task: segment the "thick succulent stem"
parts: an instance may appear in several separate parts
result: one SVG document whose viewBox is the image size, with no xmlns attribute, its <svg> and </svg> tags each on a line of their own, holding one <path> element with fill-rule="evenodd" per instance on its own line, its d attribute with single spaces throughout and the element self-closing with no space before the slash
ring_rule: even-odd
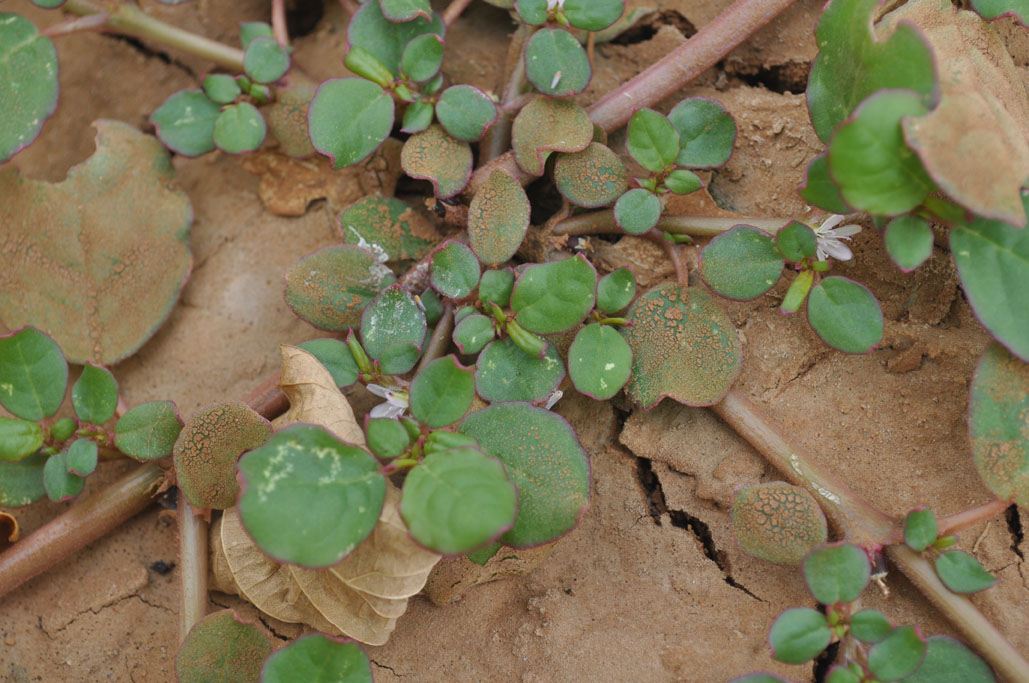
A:
<svg viewBox="0 0 1029 683">
<path fill-rule="evenodd" d="M 790 222 L 790 219 L 745 217 L 699 216 L 674 216 L 662 215 L 655 227 L 658 231 L 701 238 L 713 237 L 729 230 L 736 225 L 744 224 L 759 228 L 773 234 Z M 616 224 L 612 208 L 572 216 L 558 223 L 553 230 L 552 235 L 569 235 L 614 234 L 623 232 Z"/>
<path fill-rule="evenodd" d="M 285 48 L 289 46 L 289 40 L 286 16 L 285 0 L 272 0 L 271 7 L 271 22 L 275 39 L 281 46 Z"/>
<path fill-rule="evenodd" d="M 416 373 L 420 372 L 433 361 L 441 357 L 445 352 L 450 342 L 454 326 L 453 306 L 448 302 L 444 307 L 443 312 L 433 331 L 422 358 L 417 368 Z"/>
<path fill-rule="evenodd" d="M 992 518 L 1002 513 L 1010 507 L 1013 503 L 996 499 L 973 508 L 957 513 L 941 517 L 938 521 L 938 532 L 940 536 L 954 535 L 964 529 Z"/>
<path fill-rule="evenodd" d="M 189 503 L 180 492 L 177 507 L 179 538 L 180 598 L 180 641 L 185 639 L 191 628 L 208 613 L 208 526 L 207 521 L 195 513 Z"/>
</svg>

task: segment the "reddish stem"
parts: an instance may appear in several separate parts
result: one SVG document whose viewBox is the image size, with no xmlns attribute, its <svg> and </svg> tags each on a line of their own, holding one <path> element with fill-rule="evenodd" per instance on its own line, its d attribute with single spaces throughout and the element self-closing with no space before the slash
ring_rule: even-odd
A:
<svg viewBox="0 0 1029 683">
<path fill-rule="evenodd" d="M 289 408 L 289 402 L 279 385 L 280 373 L 276 372 L 268 377 L 245 398 L 243 402 L 263 417 L 270 420 L 284 413 Z"/>
<path fill-rule="evenodd" d="M 96 14 L 80 17 L 56 24 L 49 27 L 42 31 L 42 35 L 52 38 L 82 31 L 101 31 L 105 29 L 110 16 L 105 13 Z"/>
<path fill-rule="evenodd" d="M 286 17 L 285 0 L 272 0 L 271 7 L 271 20 L 274 37 L 279 44 L 284 48 L 289 47 L 289 38 Z"/>
<path fill-rule="evenodd" d="M 1007 501 L 996 499 L 973 508 L 957 513 L 939 518 L 938 523 L 938 536 L 944 536 L 953 535 L 969 527 L 992 518 L 1004 512 L 1012 504 Z"/>
<path fill-rule="evenodd" d="M 444 24 L 449 27 L 457 20 L 465 9 L 470 5 L 472 0 L 453 0 L 444 11 L 442 16 Z"/>
<path fill-rule="evenodd" d="M 419 373 L 429 364 L 443 355 L 449 345 L 454 326 L 453 306 L 449 302 L 443 306 L 443 312 L 433 332 L 431 339 L 426 347 L 425 352 L 418 366 L 415 374 Z"/>
</svg>

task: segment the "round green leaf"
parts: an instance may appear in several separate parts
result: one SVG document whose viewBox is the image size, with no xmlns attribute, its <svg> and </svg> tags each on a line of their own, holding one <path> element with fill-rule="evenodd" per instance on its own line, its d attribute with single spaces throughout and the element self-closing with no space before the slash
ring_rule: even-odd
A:
<svg viewBox="0 0 1029 683">
<path fill-rule="evenodd" d="M 926 654 L 919 668 L 912 674 L 903 680 L 907 683 L 995 683 L 996 679 L 989 665 L 962 643 L 945 636 L 933 636 L 928 638 Z"/>
<path fill-rule="evenodd" d="M 889 620 L 880 612 L 874 609 L 863 609 L 853 614 L 850 618 L 850 626 L 852 634 L 859 640 L 865 643 L 875 643 L 881 641 L 889 635 L 892 629 Z"/>
<path fill-rule="evenodd" d="M 52 425 L 49 430 L 52 440 L 56 442 L 64 441 L 71 437 L 78 428 L 78 421 L 72 418 L 65 417 L 58 420 Z"/>
<path fill-rule="evenodd" d="M 52 338 L 33 327 L 25 327 L 20 330 L 0 337 L 0 404 L 17 417 L 34 421 L 53 415 L 63 402 L 68 376 L 68 367 L 61 349 Z"/>
<path fill-rule="evenodd" d="M 734 119 L 718 101 L 702 97 L 694 97 L 685 99 L 675 106 L 669 114 L 668 119 L 680 135 L 680 146 L 676 161 L 679 165 L 693 168 L 704 167 L 720 167 L 728 161 L 731 155 L 737 132 L 737 128 Z"/>
<path fill-rule="evenodd" d="M 487 270 L 480 279 L 478 297 L 479 301 L 486 304 L 493 303 L 501 307 L 505 307 L 509 304 L 514 282 L 514 273 L 510 268 L 501 270 Z"/>
<path fill-rule="evenodd" d="M 341 388 L 352 385 L 357 379 L 359 371 L 352 355 L 345 343 L 335 338 L 322 338 L 307 341 L 297 344 L 298 347 L 310 353 L 328 370 L 337 386 Z"/>
<path fill-rule="evenodd" d="M 0 12 L 0 102 L 4 102 L 4 112 L 0 119 L 0 163 L 5 162 L 35 139 L 46 121 L 57 108 L 59 90 L 57 53 L 49 37 L 40 35 L 32 22 L 19 15 Z"/>
<path fill-rule="evenodd" d="M 492 320 L 484 315 L 469 315 L 457 324 L 452 335 L 453 340 L 462 354 L 478 354 L 495 336 L 495 328 Z"/>
<path fill-rule="evenodd" d="M 634 112 L 628 124 L 626 148 L 633 159 L 647 170 L 659 173 L 675 163 L 680 145 L 680 136 L 677 130 L 667 118 L 652 109 L 642 108 Z"/>
<path fill-rule="evenodd" d="M 428 220 L 401 200 L 391 197 L 367 196 L 344 209 L 337 218 L 340 234 L 344 243 L 364 247 L 380 255 L 383 251 L 389 261 L 418 260 L 428 253 L 439 240 L 440 234 Z"/>
<path fill-rule="evenodd" d="M 908 91 L 888 91 L 875 94 L 862 103 L 851 118 L 842 124 L 829 145 L 828 154 L 829 170 L 847 204 L 859 210 L 881 215 L 896 215 L 905 213 L 918 206 L 935 186 L 915 152 L 908 147 L 904 138 L 901 122 L 904 116 L 921 116 L 927 111 L 918 94 Z"/>
<path fill-rule="evenodd" d="M 834 348 L 850 353 L 866 353 L 881 341 L 883 333 L 883 319 L 880 307 L 874 296 L 864 285 L 840 276 L 831 276 L 823 280 L 812 288 L 808 300 L 808 319 L 811 326 L 821 339 Z"/>
<path fill-rule="evenodd" d="M 779 251 L 785 259 L 797 264 L 806 258 L 815 258 L 817 250 L 817 239 L 813 230 L 808 226 L 797 221 L 792 221 L 776 233 L 775 242 Z"/>
<path fill-rule="evenodd" d="M 430 288 L 426 288 L 418 297 L 424 310 L 427 324 L 431 326 L 436 324 L 442 316 L 443 312 L 443 306 L 436 292 Z"/>
<path fill-rule="evenodd" d="M 661 200 L 654 194 L 644 188 L 636 188 L 628 191 L 618 198 L 614 208 L 614 214 L 617 225 L 628 234 L 640 235 L 649 231 L 658 223 L 662 210 Z"/>
<path fill-rule="evenodd" d="M 511 299 L 511 306 L 517 317 L 518 323 L 526 330 L 541 334 L 550 334 L 568 330 L 583 320 L 594 306 L 597 277 L 595 268 L 580 254 L 561 261 L 530 266 L 523 271 L 516 282 Z"/>
<path fill-rule="evenodd" d="M 349 43 L 369 51 L 395 75 L 399 74 L 402 55 L 405 48 L 414 38 L 423 34 L 432 33 L 443 37 L 445 32 L 443 21 L 439 15 L 433 13 L 431 21 L 423 17 L 400 23 L 391 22 L 384 16 L 379 1 L 361 3 L 360 9 L 351 18 L 347 28 L 347 38 Z"/>
<path fill-rule="evenodd" d="M 912 673 L 919 667 L 926 653 L 927 644 L 914 627 L 906 626 L 894 629 L 886 638 L 871 647 L 868 652 L 868 668 L 880 681 L 891 681 L 899 679 Z"/>
<path fill-rule="evenodd" d="M 907 546 L 916 552 L 921 552 L 936 541 L 938 533 L 938 526 L 934 513 L 928 509 L 918 509 L 910 512 L 905 519 L 904 532 L 904 541 Z"/>
<path fill-rule="evenodd" d="M 298 639 L 268 658 L 261 673 L 260 683 L 295 683 L 300 680 L 306 683 L 373 683 L 370 660 L 357 642 L 334 639 L 321 634 L 313 634 Z M 378 5 L 373 1 L 365 4 Z"/>
<path fill-rule="evenodd" d="M 50 456 L 47 460 L 43 470 L 43 482 L 48 497 L 54 502 L 62 502 L 77 497 L 84 487 L 85 479 L 68 471 L 67 458 L 67 450 L 60 453 Z"/>
<path fill-rule="evenodd" d="M 506 403 L 491 406 L 468 416 L 460 425 L 460 432 L 476 439 L 485 452 L 502 460 L 518 492 L 518 515 L 513 527 L 500 538 L 503 544 L 515 547 L 530 547 L 555 540 L 574 528 L 589 503 L 590 473 L 588 457 L 577 440 L 571 426 L 562 418 L 546 410 L 523 403 Z"/>
<path fill-rule="evenodd" d="M 171 455 L 177 438 L 183 426 L 174 403 L 169 401 L 156 401 L 141 404 L 131 409 L 117 421 L 115 428 L 115 446 L 124 453 L 138 460 L 155 460 Z"/>
<path fill-rule="evenodd" d="M 240 41 L 244 51 L 249 46 L 250 42 L 259 37 L 273 37 L 274 33 L 272 27 L 267 22 L 241 22 L 240 27 Z"/>
<path fill-rule="evenodd" d="M 76 415 L 81 421 L 98 425 L 102 424 L 114 416 L 118 401 L 118 385 L 112 374 L 104 368 L 88 362 L 83 367 L 82 373 L 72 388 L 72 403 Z"/>
<path fill-rule="evenodd" d="M 221 150 L 230 154 L 240 154 L 256 150 L 264 140 L 267 132 L 267 127 L 261 114 L 252 104 L 245 102 L 224 107 L 216 122 L 213 137 L 216 146 Z"/>
<path fill-rule="evenodd" d="M 382 12 L 386 19 L 392 22 L 407 22 L 420 17 L 430 21 L 432 17 L 432 10 L 428 0 L 379 0 L 381 5 Z"/>
<path fill-rule="evenodd" d="M 205 77 L 202 84 L 204 93 L 214 102 L 218 104 L 228 104 L 234 102 L 236 98 L 240 96 L 242 92 L 240 87 L 235 77 L 227 74 L 210 74 Z"/>
<path fill-rule="evenodd" d="M 1025 0 L 971 0 L 972 8 L 985 19 L 992 20 L 1004 16 L 1013 16 L 1024 26 L 1029 25 L 1029 6 Z"/>
<path fill-rule="evenodd" d="M 776 660 L 793 664 L 800 664 L 811 660 L 829 645 L 832 634 L 824 615 L 811 608 L 791 608 L 782 613 L 773 624 L 769 637 L 773 652 L 773 656 Z"/>
<path fill-rule="evenodd" d="M 773 563 L 787 565 L 798 565 L 813 548 L 825 542 L 827 538 L 827 523 L 820 506 L 805 489 L 783 482 L 770 482 L 740 488 L 735 495 L 732 510 L 733 529 L 741 549 L 748 554 Z"/>
<path fill-rule="evenodd" d="M 633 324 L 621 329 L 633 353 L 632 376 L 626 390 L 632 401 L 646 408 L 652 407 L 666 396 L 686 405 L 710 405 L 720 400 L 729 390 L 739 373 L 741 364 L 740 344 L 732 323 L 710 294 L 700 288 L 683 289 L 672 283 L 664 283 L 640 296 L 628 311 L 627 318 Z"/>
<path fill-rule="evenodd" d="M 300 260 L 286 272 L 285 301 L 299 317 L 317 328 L 330 331 L 345 331 L 359 326 L 361 314 L 367 304 L 377 293 L 395 282 L 395 278 L 390 270 L 378 262 L 370 251 L 355 246 L 345 245 L 324 248 Z"/>
<path fill-rule="evenodd" d="M 586 111 L 571 101 L 540 97 L 536 97 L 520 110 L 512 125 L 512 146 L 517 164 L 525 172 L 535 176 L 543 175 L 545 161 L 552 151 L 565 152 L 575 152 L 585 149 L 593 139 L 593 125 Z"/>
<path fill-rule="evenodd" d="M 262 446 L 242 456 L 238 463 L 242 492 L 238 505 L 244 527 L 261 549 L 276 560 L 313 568 L 327 567 L 337 563 L 353 550 L 371 531 L 377 522 L 385 496 L 385 480 L 375 459 L 360 448 L 342 443 L 321 427 L 306 425 L 292 425 L 276 433 Z M 339 519 L 347 519 L 347 524 L 340 524 Z"/>
<path fill-rule="evenodd" d="M 825 683 L 861 683 L 861 676 L 849 667 L 841 665 L 835 665 L 830 671 Z"/>
<path fill-rule="evenodd" d="M 625 308 L 632 300 L 636 292 L 636 282 L 633 272 L 626 268 L 620 268 L 601 278 L 598 283 L 596 308 L 603 313 L 612 314 Z"/>
<path fill-rule="evenodd" d="M 430 126 L 434 120 L 435 110 L 433 104 L 428 102 L 419 100 L 408 105 L 403 115 L 401 132 L 410 134 L 422 132 Z"/>
<path fill-rule="evenodd" d="M 269 640 L 256 626 L 238 621 L 232 610 L 227 609 L 206 616 L 192 627 L 181 645 L 175 661 L 176 678 L 183 683 L 253 683 L 259 676 L 265 659 L 273 651 Z"/>
<path fill-rule="evenodd" d="M 0 416 L 0 461 L 16 462 L 28 457 L 39 450 L 43 444 L 43 431 L 38 423 L 19 419 Z"/>
<path fill-rule="evenodd" d="M 362 314 L 360 331 L 362 344 L 369 357 L 380 361 L 384 374 L 402 374 L 412 368 L 425 337 L 427 325 L 425 316 L 410 293 L 395 284 L 384 290 L 371 301 Z M 415 353 L 413 360 L 401 349 L 414 347 Z"/>
<path fill-rule="evenodd" d="M 43 474 L 47 458 L 39 453 L 35 453 L 16 462 L 0 461 L 0 506 L 7 507 L 18 507 L 30 504 L 37 501 L 45 495 L 44 479 Z"/>
<path fill-rule="evenodd" d="M 86 477 L 95 470 L 98 460 L 98 446 L 93 440 L 81 438 L 73 442 L 66 453 L 65 462 L 68 473 Z"/>
<path fill-rule="evenodd" d="M 401 156 L 401 164 L 405 172 L 413 178 L 429 180 L 433 185 L 436 198 L 447 199 L 462 191 L 470 179 L 473 163 L 473 157 L 470 146 L 465 142 L 456 140 L 449 136 L 440 125 L 434 124 L 423 131 L 411 136 L 403 145 Z"/>
<path fill-rule="evenodd" d="M 700 273 L 706 284 L 719 295 L 736 300 L 752 300 L 762 295 L 774 286 L 779 279 L 785 264 L 781 254 L 776 248 L 772 237 L 760 229 L 745 225 L 738 225 L 716 237 L 701 251 Z"/>
<path fill-rule="evenodd" d="M 329 157 L 336 169 L 355 164 L 367 158 L 381 145 L 389 135 L 394 121 L 394 105 L 392 97 L 378 85 L 360 78 L 328 79 L 318 88 L 308 110 L 308 122 L 312 144 L 316 150 Z"/>
<path fill-rule="evenodd" d="M 180 432 L 173 449 L 174 461 L 180 492 L 196 509 L 225 509 L 234 506 L 239 489 L 235 475 L 235 464 L 240 455 L 263 444 L 271 434 L 271 424 L 241 401 L 213 405 L 198 411 Z"/>
<path fill-rule="evenodd" d="M 496 122 L 498 114 L 496 105 L 493 100 L 479 89 L 468 85 L 457 85 L 448 88 L 442 92 L 435 107 L 436 117 L 447 132 L 456 139 L 471 142 L 478 141 L 489 126 Z"/>
<path fill-rule="evenodd" d="M 885 234 L 885 246 L 891 258 L 904 272 L 909 272 L 917 268 L 928 259 L 932 252 L 933 242 L 933 235 L 926 219 L 911 215 L 904 215 L 895 218 L 888 224 Z"/>
<path fill-rule="evenodd" d="M 290 59 L 288 54 L 273 37 L 257 37 L 251 41 L 245 49 L 244 60 L 244 71 L 252 80 L 258 83 L 271 83 L 279 80 L 288 71 L 290 64 Z"/>
<path fill-rule="evenodd" d="M 614 396 L 628 381 L 632 365 L 632 354 L 628 344 L 615 328 L 610 326 L 593 323 L 581 329 L 577 334 L 568 351 L 568 370 L 575 387 L 579 392 L 596 400 L 606 400 Z"/>
<path fill-rule="evenodd" d="M 628 172 L 617 155 L 603 144 L 592 142 L 582 151 L 559 155 L 554 167 L 554 181 L 562 195 L 575 205 L 590 208 L 595 208 L 610 205 L 626 190 L 628 179 Z"/>
<path fill-rule="evenodd" d="M 548 343 L 542 358 L 533 357 L 522 350 L 509 338 L 491 342 L 480 354 L 475 368 L 475 383 L 478 393 L 484 400 L 494 403 L 515 401 L 540 402 L 547 398 L 557 389 L 565 375 L 565 370 L 559 354 L 553 345 Z"/>
<path fill-rule="evenodd" d="M 761 672 L 759 672 L 732 679 L 729 683 L 790 683 L 788 680 L 775 675 Z"/>
<path fill-rule="evenodd" d="M 535 26 L 545 23 L 547 19 L 547 0 L 517 0 L 514 4 L 516 10 L 519 17 L 524 23 Z"/>
<path fill-rule="evenodd" d="M 587 31 L 599 31 L 609 27 L 619 19 L 624 9 L 624 0 L 565 0 L 562 10 L 571 25 L 579 29 Z"/>
<path fill-rule="evenodd" d="M 823 152 L 812 160 L 807 169 L 804 182 L 798 190 L 802 197 L 808 202 L 813 205 L 835 214 L 847 214 L 853 210 L 846 204 L 837 186 L 832 180 L 829 174 L 827 152 Z"/>
<path fill-rule="evenodd" d="M 530 205 L 523 187 L 505 172 L 498 170 L 493 172 L 471 201 L 468 212 L 468 230 L 470 245 L 482 262 L 491 265 L 497 265 L 512 258 L 524 239 L 530 220 Z"/>
<path fill-rule="evenodd" d="M 498 541 L 480 549 L 467 554 L 466 556 L 468 560 L 482 567 L 504 546 Z"/>
<path fill-rule="evenodd" d="M 998 580 L 984 569 L 975 557 L 968 553 L 958 550 L 943 552 L 935 561 L 935 568 L 941 580 L 952 592 L 965 594 L 977 592 L 991 587 Z"/>
<path fill-rule="evenodd" d="M 448 555 L 463 554 L 490 543 L 513 525 L 517 513 L 518 494 L 501 461 L 473 447 L 431 453 L 409 472 L 404 482 L 400 513 L 415 541 L 421 545 L 437 552 Z"/>
<path fill-rule="evenodd" d="M 406 451 L 412 440 L 407 430 L 399 420 L 392 418 L 369 418 L 366 423 L 365 434 L 369 449 L 378 457 L 384 459 L 390 459 L 398 457 Z"/>
<path fill-rule="evenodd" d="M 400 64 L 401 71 L 407 78 L 416 83 L 426 82 L 434 77 L 440 70 L 442 64 L 444 51 L 442 38 L 438 35 L 433 33 L 427 33 L 415 37 L 404 47 Z"/>
<path fill-rule="evenodd" d="M 168 97 L 151 115 L 150 120 L 155 128 L 155 134 L 164 145 L 178 154 L 189 157 L 195 157 L 214 150 L 215 146 L 213 138 L 215 125 L 220 113 L 219 106 L 199 90 L 183 90 Z"/>
<path fill-rule="evenodd" d="M 703 181 L 694 172 L 683 169 L 677 169 L 669 173 L 665 179 L 664 184 L 667 189 L 673 193 L 682 195 L 692 193 L 704 187 Z"/>
<path fill-rule="evenodd" d="M 433 429 L 447 426 L 461 419 L 470 407 L 475 395 L 474 380 L 472 370 L 461 366 L 452 355 L 435 360 L 417 374 L 410 388 L 410 410 L 414 418 Z"/>
<path fill-rule="evenodd" d="M 430 281 L 434 289 L 444 296 L 453 299 L 467 298 L 478 285 L 481 271 L 479 262 L 471 249 L 457 241 L 449 240 L 433 252 L 430 262 Z"/>
<path fill-rule="evenodd" d="M 562 29 L 544 28 L 534 33 L 528 42 L 525 52 L 526 75 L 531 84 L 544 95 L 555 97 L 562 97 L 577 94 L 583 91 L 589 83 L 591 76 L 591 66 L 584 48 L 571 33 Z"/>
<path fill-rule="evenodd" d="M 812 594 L 819 603 L 829 605 L 854 601 L 864 589 L 870 579 L 870 565 L 865 551 L 852 543 L 834 543 L 823 545 L 814 549 L 803 559 L 803 570 L 805 581 Z"/>
</svg>

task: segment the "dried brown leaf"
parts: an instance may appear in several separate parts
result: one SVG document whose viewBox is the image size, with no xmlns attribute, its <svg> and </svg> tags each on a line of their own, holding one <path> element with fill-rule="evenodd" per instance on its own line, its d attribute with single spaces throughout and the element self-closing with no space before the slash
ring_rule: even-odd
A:
<svg viewBox="0 0 1029 683">
<path fill-rule="evenodd" d="M 365 444 L 364 434 L 357 422 L 349 403 L 339 390 L 328 370 L 311 354 L 297 347 L 281 344 L 280 349 L 283 363 L 280 386 L 290 402 L 289 410 L 273 422 L 274 428 L 279 429 L 298 422 L 321 425 L 343 441 L 360 446 Z"/>
</svg>

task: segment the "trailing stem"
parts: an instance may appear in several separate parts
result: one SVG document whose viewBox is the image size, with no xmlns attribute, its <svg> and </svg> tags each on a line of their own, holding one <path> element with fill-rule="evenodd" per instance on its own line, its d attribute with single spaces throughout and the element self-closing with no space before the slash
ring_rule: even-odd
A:
<svg viewBox="0 0 1029 683">
<path fill-rule="evenodd" d="M 442 16 L 444 24 L 449 27 L 459 18 L 464 10 L 470 5 L 472 0 L 453 0 L 444 11 Z"/>
<path fill-rule="evenodd" d="M 416 370 L 415 374 L 419 373 L 429 364 L 443 355 L 449 345 L 454 327 L 453 307 L 449 303 L 444 305 L 443 312 L 426 347 L 425 352 Z"/>
<path fill-rule="evenodd" d="M 512 35 L 508 50 L 505 68 L 506 80 L 501 97 L 499 117 L 495 124 L 488 129 L 480 145 L 480 159 L 485 163 L 502 155 L 510 146 L 512 122 L 514 114 L 511 109 L 512 104 L 521 100 L 526 83 L 525 65 L 523 52 L 526 41 L 531 32 L 526 25 L 520 24 L 518 28 Z"/>
<path fill-rule="evenodd" d="M 672 216 L 662 215 L 655 226 L 657 231 L 702 238 L 713 237 L 729 230 L 737 225 L 744 224 L 753 226 L 773 234 L 791 221 L 789 219 L 745 217 L 687 216 Z M 552 234 L 569 236 L 616 233 L 622 233 L 621 229 L 617 226 L 612 208 L 572 216 L 558 223 L 554 228 Z"/>
<path fill-rule="evenodd" d="M 285 0 L 272 0 L 271 7 L 271 23 L 276 41 L 284 48 L 288 48 L 289 41 L 285 5 Z"/>
<path fill-rule="evenodd" d="M 181 493 L 178 497 L 177 510 L 179 537 L 180 595 L 180 641 L 185 639 L 191 628 L 207 614 L 208 604 L 208 524 L 206 520 L 195 514 L 190 504 Z"/>
<path fill-rule="evenodd" d="M 1002 513 L 1011 506 L 1011 502 L 996 499 L 973 508 L 954 514 L 938 518 L 938 534 L 942 536 L 953 535 L 964 529 L 992 518 Z"/>
</svg>

